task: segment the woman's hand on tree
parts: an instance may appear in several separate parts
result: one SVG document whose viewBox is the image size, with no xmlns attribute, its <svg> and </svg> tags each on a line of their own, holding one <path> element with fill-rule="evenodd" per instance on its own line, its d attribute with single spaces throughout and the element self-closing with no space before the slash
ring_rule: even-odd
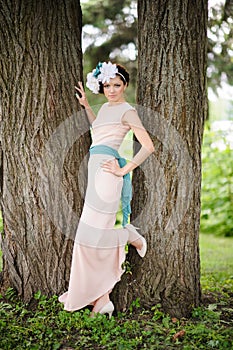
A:
<svg viewBox="0 0 233 350">
<path fill-rule="evenodd" d="M 85 92 L 83 87 L 82 82 L 79 81 L 78 84 L 78 88 L 76 85 L 75 88 L 77 91 L 77 93 L 75 95 L 79 102 L 83 107 L 88 108 L 89 106 L 88 100 L 87 100 Z"/>
</svg>

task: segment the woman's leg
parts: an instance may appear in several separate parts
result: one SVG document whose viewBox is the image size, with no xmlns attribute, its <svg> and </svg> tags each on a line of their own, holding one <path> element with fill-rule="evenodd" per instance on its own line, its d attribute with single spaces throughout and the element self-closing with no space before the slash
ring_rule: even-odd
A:
<svg viewBox="0 0 233 350">
<path fill-rule="evenodd" d="M 147 243 L 144 237 L 138 233 L 136 229 L 138 229 L 138 228 L 131 224 L 126 224 L 125 228 L 128 230 L 129 234 L 128 239 L 128 243 L 132 244 L 136 249 L 138 253 L 141 257 L 144 257 L 146 253 L 147 249 Z"/>
<path fill-rule="evenodd" d="M 103 307 L 105 305 L 110 301 L 109 294 L 110 294 L 109 292 L 105 294 L 98 299 L 94 302 L 94 306 L 92 310 L 92 315 L 99 312 Z"/>
<path fill-rule="evenodd" d="M 141 249 L 143 245 L 143 243 L 141 239 L 139 237 L 138 239 L 132 242 L 129 243 L 132 245 L 137 249 Z"/>
</svg>

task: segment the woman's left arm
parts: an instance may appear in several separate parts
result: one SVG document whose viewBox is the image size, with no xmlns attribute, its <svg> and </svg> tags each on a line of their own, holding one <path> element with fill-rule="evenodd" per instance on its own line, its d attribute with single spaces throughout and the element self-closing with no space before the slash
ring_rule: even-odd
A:
<svg viewBox="0 0 233 350">
<path fill-rule="evenodd" d="M 115 174 L 117 176 L 123 176 L 133 170 L 138 166 L 144 162 L 155 150 L 153 143 L 149 135 L 144 127 L 141 122 L 140 118 L 135 110 L 131 110 L 126 112 L 122 119 L 122 123 L 129 126 L 132 130 L 137 139 L 141 145 L 140 149 L 133 158 L 132 160 L 127 163 L 124 167 L 120 168 L 117 161 L 108 161 L 102 165 L 105 171 Z"/>
<path fill-rule="evenodd" d="M 139 143 L 141 144 L 141 148 L 140 149 L 133 158 L 133 159 L 126 164 L 122 169 L 122 174 L 124 175 L 131 171 L 144 162 L 155 150 L 153 143 L 148 133 L 142 124 L 142 123 L 136 111 L 134 110 L 130 110 L 125 113 L 125 114 L 122 119 L 122 123 L 129 126 L 132 130 Z"/>
</svg>

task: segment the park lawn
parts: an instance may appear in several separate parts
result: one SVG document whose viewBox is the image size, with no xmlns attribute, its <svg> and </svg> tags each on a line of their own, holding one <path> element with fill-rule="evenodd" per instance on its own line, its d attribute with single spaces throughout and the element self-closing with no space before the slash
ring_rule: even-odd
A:
<svg viewBox="0 0 233 350">
<path fill-rule="evenodd" d="M 226 237 L 218 236 L 211 234 L 200 234 L 200 246 L 201 268 L 201 281 L 203 292 L 207 291 L 216 291 L 223 288 L 232 289 L 233 293 L 233 237 Z"/>
<path fill-rule="evenodd" d="M 214 273 L 219 275 L 224 274 L 224 276 L 229 275 L 233 276 L 233 237 L 223 237 L 214 235 L 206 234 L 200 234 L 200 244 L 201 262 L 202 270 L 204 274 Z"/>
</svg>

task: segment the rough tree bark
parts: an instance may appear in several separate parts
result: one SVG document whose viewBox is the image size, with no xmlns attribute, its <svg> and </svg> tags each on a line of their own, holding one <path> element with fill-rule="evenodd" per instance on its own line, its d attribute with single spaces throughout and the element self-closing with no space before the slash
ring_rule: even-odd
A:
<svg viewBox="0 0 233 350">
<path fill-rule="evenodd" d="M 79 115 L 77 102 L 74 96 L 74 86 L 82 77 L 81 26 L 81 8 L 78 0 L 54 1 L 39 0 L 35 1 L 17 0 L 18 1 L 2 0 L 0 4 L 0 48 L 1 56 L 0 60 L 1 128 L 1 148 L 2 152 L 1 173 L 1 206 L 4 222 L 4 230 L 1 240 L 1 247 L 3 254 L 3 270 L 1 274 L 1 287 L 3 291 L 9 286 L 15 288 L 21 297 L 27 301 L 40 289 L 43 294 L 51 295 L 65 290 L 69 276 L 69 269 L 73 242 L 72 238 L 82 206 L 83 193 L 77 180 L 79 165 L 87 152 L 90 141 L 88 134 L 81 136 Z M 79 179 L 85 187 L 85 180 L 81 178 Z M 88 130 L 86 124 L 83 130 Z"/>
<path fill-rule="evenodd" d="M 206 85 L 206 53 L 207 1 L 199 0 L 192 2 L 185 0 L 158 1 L 140 0 L 138 4 L 139 66 L 138 71 L 138 109 L 144 124 L 154 140 L 156 154 L 146 161 L 141 169 L 135 169 L 133 178 L 134 194 L 132 205 L 132 221 L 139 227 L 148 240 L 148 253 L 142 261 L 135 252 L 130 250 L 129 258 L 133 274 L 126 274 L 115 295 L 120 307 L 123 308 L 139 297 L 143 306 L 151 306 L 157 303 L 161 303 L 164 311 L 173 316 L 180 317 L 188 316 L 193 307 L 199 305 L 201 296 L 200 283 L 199 234 L 201 171 L 201 146 L 204 120 L 207 108 Z"/>
</svg>

